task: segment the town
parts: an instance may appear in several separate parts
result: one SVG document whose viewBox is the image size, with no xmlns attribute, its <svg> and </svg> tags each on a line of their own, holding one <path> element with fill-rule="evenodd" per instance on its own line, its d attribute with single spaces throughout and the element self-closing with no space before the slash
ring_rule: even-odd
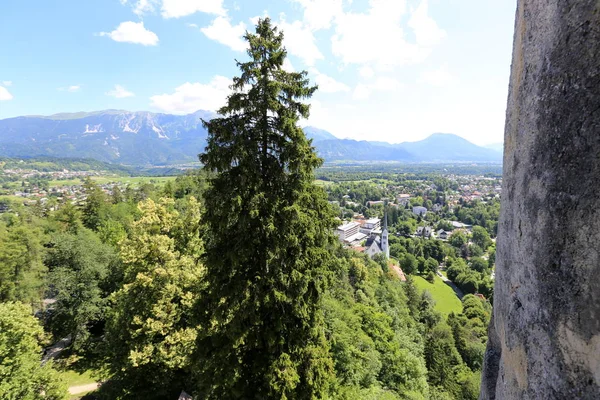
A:
<svg viewBox="0 0 600 400">
<path fill-rule="evenodd" d="M 406 281 L 406 275 L 413 275 L 433 283 L 436 278 L 453 288 L 459 298 L 469 292 L 483 299 L 493 296 L 492 290 L 494 277 L 495 247 L 501 190 L 501 180 L 500 176 L 482 175 L 431 174 L 417 175 L 400 173 L 383 179 L 374 177 L 368 180 L 324 182 L 330 203 L 337 209 L 339 224 L 334 233 L 346 248 L 380 261 L 402 281 Z"/>
</svg>

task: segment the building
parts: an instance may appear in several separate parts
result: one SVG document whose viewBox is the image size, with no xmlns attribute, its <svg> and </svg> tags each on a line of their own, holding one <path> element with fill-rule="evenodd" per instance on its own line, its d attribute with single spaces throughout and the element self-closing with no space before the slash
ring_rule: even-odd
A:
<svg viewBox="0 0 600 400">
<path fill-rule="evenodd" d="M 349 222 L 345 224 L 341 225 L 336 229 L 335 234 L 339 237 L 341 241 L 345 241 L 350 237 L 358 233 L 359 233 L 360 224 L 357 222 L 352 221 L 354 222 Z"/>
<path fill-rule="evenodd" d="M 365 246 L 365 251 L 364 251 L 368 256 L 372 258 L 376 256 L 378 254 L 382 253 L 381 243 L 381 239 L 379 236 L 373 235 L 367 239 Z"/>
<path fill-rule="evenodd" d="M 418 226 L 416 231 L 415 236 L 426 238 L 430 238 L 432 235 L 433 231 L 431 227 L 427 226 Z"/>
<path fill-rule="evenodd" d="M 414 208 L 413 206 L 412 212 L 416 215 L 423 217 L 427 214 L 427 208 L 420 206 L 415 206 Z"/>
<path fill-rule="evenodd" d="M 382 200 L 377 200 L 375 201 L 367 201 L 366 203 L 367 207 L 371 207 L 372 206 L 381 204 L 382 206 L 384 203 L 384 201 Z"/>
<path fill-rule="evenodd" d="M 398 195 L 397 196 L 397 203 L 402 205 L 405 206 L 408 204 L 409 204 L 411 196 L 410 194 L 400 194 Z"/>
<path fill-rule="evenodd" d="M 373 218 L 362 221 L 360 229 L 360 232 L 364 233 L 366 235 L 370 235 L 374 233 L 379 233 L 379 231 L 381 224 L 381 220 L 378 218 Z"/>
<path fill-rule="evenodd" d="M 443 240 L 447 240 L 450 236 L 452 232 L 445 231 L 442 229 L 441 229 L 436 232 L 436 234 L 437 238 Z"/>
<path fill-rule="evenodd" d="M 387 225 L 387 211 L 384 216 L 384 226 L 381 237 L 381 243 L 382 251 L 385 255 L 386 259 L 389 259 L 390 256 L 389 251 L 389 239 Z"/>
<path fill-rule="evenodd" d="M 387 214 L 385 214 L 384 221 L 384 226 L 380 236 L 373 234 L 367 239 L 365 246 L 365 253 L 372 258 L 376 255 L 382 253 L 385 255 L 386 259 L 389 259 L 389 238 L 387 226 Z"/>
<path fill-rule="evenodd" d="M 465 229 L 470 230 L 472 229 L 472 225 L 465 224 L 457 221 L 452 221 L 449 223 L 451 223 L 454 229 Z"/>
<path fill-rule="evenodd" d="M 336 229 L 335 233 L 339 238 L 343 242 L 347 244 L 353 245 L 357 245 L 363 240 L 367 237 L 367 235 L 359 231 L 360 225 L 358 222 L 353 221 L 347 223 L 340 226 Z"/>
</svg>

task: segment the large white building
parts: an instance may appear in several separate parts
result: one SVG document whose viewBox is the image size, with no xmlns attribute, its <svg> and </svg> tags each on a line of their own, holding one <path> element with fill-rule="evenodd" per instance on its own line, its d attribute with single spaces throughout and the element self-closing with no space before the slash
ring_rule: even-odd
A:
<svg viewBox="0 0 600 400">
<path fill-rule="evenodd" d="M 366 235 L 370 235 L 374 233 L 379 233 L 379 232 L 381 225 L 381 220 L 378 218 L 370 218 L 372 219 L 365 220 L 360 228 L 360 232 L 364 233 Z"/>
<path fill-rule="evenodd" d="M 366 238 L 365 234 L 360 232 L 360 223 L 352 221 L 345 224 L 341 225 L 336 229 L 335 234 L 339 237 L 340 241 L 350 244 L 351 243 L 358 242 Z"/>
</svg>

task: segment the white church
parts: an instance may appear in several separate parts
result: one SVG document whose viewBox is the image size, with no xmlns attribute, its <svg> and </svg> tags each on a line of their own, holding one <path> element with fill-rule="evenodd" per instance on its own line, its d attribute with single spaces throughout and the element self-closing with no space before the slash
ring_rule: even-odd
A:
<svg viewBox="0 0 600 400">
<path fill-rule="evenodd" d="M 384 226 L 380 236 L 373 234 L 367 239 L 364 252 L 372 258 L 376 255 L 382 253 L 385 255 L 386 259 L 389 259 L 389 245 L 388 236 L 387 217 L 387 213 L 385 213 L 384 218 Z"/>
</svg>

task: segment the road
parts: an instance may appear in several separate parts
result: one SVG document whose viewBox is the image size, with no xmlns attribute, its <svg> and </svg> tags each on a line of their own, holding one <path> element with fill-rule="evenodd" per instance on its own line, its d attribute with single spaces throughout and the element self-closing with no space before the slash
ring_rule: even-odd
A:
<svg viewBox="0 0 600 400">
<path fill-rule="evenodd" d="M 450 286 L 459 298 L 461 300 L 464 295 L 463 293 L 453 282 L 443 275 L 442 275 L 440 271 L 437 271 L 437 275 L 449 286 Z"/>
</svg>

